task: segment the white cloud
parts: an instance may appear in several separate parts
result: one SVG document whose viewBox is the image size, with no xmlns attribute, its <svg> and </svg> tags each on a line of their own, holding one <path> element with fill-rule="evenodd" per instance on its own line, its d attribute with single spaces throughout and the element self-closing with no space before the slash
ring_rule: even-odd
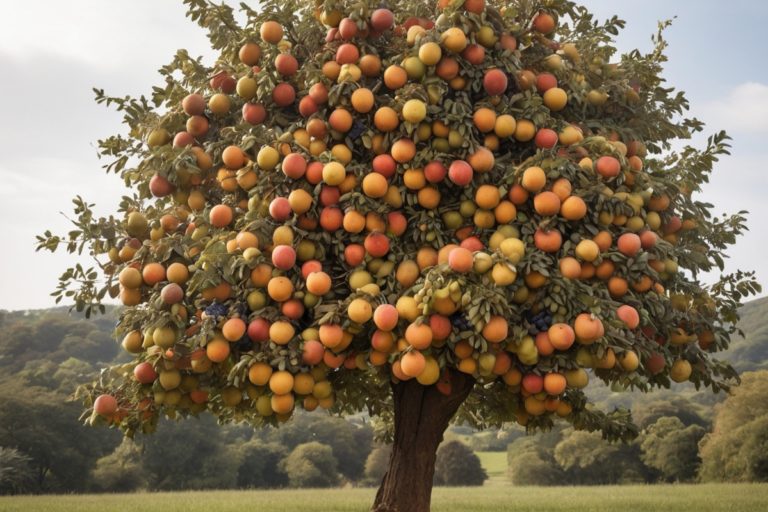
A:
<svg viewBox="0 0 768 512">
<path fill-rule="evenodd" d="M 12 12 L 6 12 L 0 19 L 0 51 L 13 55 L 28 55 L 36 53 L 52 53 L 59 56 L 112 70 L 131 68 L 140 70 L 155 61 L 163 62 L 170 57 L 170 51 L 181 46 L 187 47 L 193 55 L 206 51 L 207 47 L 204 31 L 184 17 L 185 6 L 179 1 L 135 0 L 131 2 L 96 2 L 92 0 L 69 0 L 65 2 L 16 2 Z M 158 69 L 154 66 L 148 69 Z"/>
<path fill-rule="evenodd" d="M 696 115 L 710 126 L 718 129 L 724 128 L 730 133 L 751 133 L 768 131 L 768 85 L 762 83 L 749 81 L 738 85 L 731 90 L 726 97 L 699 105 L 696 109 Z"/>
</svg>

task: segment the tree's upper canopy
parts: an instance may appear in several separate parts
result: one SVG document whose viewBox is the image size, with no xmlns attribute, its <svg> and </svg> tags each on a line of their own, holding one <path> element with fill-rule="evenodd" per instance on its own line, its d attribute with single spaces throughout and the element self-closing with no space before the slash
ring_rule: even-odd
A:
<svg viewBox="0 0 768 512">
<path fill-rule="evenodd" d="M 412 379 L 450 394 L 452 370 L 472 374 L 478 382 L 459 416 L 479 427 L 514 420 L 533 427 L 548 426 L 556 415 L 614 438 L 633 434 L 628 414 L 593 411 L 582 392 L 591 375 L 620 386 L 645 390 L 687 380 L 719 390 L 736 374 L 710 354 L 727 346 L 740 299 L 758 289 L 750 274 L 728 275 L 712 286 L 702 285 L 698 274 L 722 266 L 725 250 L 745 227 L 742 214 L 720 218 L 694 197 L 728 144 L 723 132 L 710 138 L 706 149 L 670 152 L 672 142 L 701 129 L 701 122 L 683 117 L 688 102 L 660 79 L 665 43 L 659 32 L 652 53 L 632 52 L 617 59 L 611 39 L 624 24 L 617 17 L 600 25 L 587 10 L 568 1 L 401 0 L 265 1 L 258 12 L 243 5 L 243 26 L 231 8 L 203 0 L 186 0 L 188 15 L 206 29 L 220 58 L 209 66 L 181 51 L 160 71 L 165 81 L 149 98 L 113 98 L 97 90 L 97 101 L 118 107 L 129 132 L 99 141 L 108 171 L 120 174 L 129 189 L 116 217 L 96 219 L 86 201 L 76 199 L 76 228 L 66 237 L 40 236 L 39 247 L 54 250 L 60 244 L 96 256 L 100 270 L 68 269 L 56 294 L 91 312 L 109 292 L 125 304 L 117 329 L 134 361 L 108 370 L 85 392 L 91 422 L 107 422 L 128 431 L 151 431 L 158 417 L 210 412 L 227 421 L 285 422 L 296 406 L 388 414 L 388 381 Z"/>
</svg>

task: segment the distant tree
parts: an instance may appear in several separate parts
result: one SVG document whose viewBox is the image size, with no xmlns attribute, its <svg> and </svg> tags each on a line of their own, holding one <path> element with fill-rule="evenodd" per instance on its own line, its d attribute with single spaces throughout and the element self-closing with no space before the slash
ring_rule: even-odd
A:
<svg viewBox="0 0 768 512">
<path fill-rule="evenodd" d="M 84 337 L 67 336 L 60 342 L 59 349 L 66 353 L 76 354 L 81 358 L 93 364 L 107 362 L 111 361 L 118 353 L 120 346 L 112 337 L 111 331 L 102 331 L 94 328 Z"/>
<path fill-rule="evenodd" d="M 91 473 L 92 490 L 112 492 L 130 492 L 145 487 L 147 483 L 143 473 L 141 454 L 136 444 L 131 440 L 125 439 L 113 452 L 99 459 Z"/>
<path fill-rule="evenodd" d="M 290 450 L 301 444 L 316 441 L 330 446 L 337 461 L 339 472 L 350 480 L 358 480 L 364 472 L 365 462 L 372 448 L 373 434 L 372 428 L 367 425 L 356 424 L 339 417 L 304 414 L 299 414 L 292 420 L 274 431 L 268 438 L 284 445 Z"/>
<path fill-rule="evenodd" d="M 65 396 L 41 388 L 27 387 L 18 383 L 6 382 L 0 386 L 0 446 L 16 448 L 31 458 L 35 476 L 35 491 L 77 492 L 86 490 L 89 472 L 97 459 L 111 452 L 119 442 L 120 436 L 107 431 L 85 433 L 78 420 L 81 410 L 76 404 L 65 402 Z"/>
<path fill-rule="evenodd" d="M 534 437 L 521 437 L 512 442 L 507 449 L 508 477 L 514 485 L 539 485 L 546 486 L 562 484 L 564 476 L 563 472 L 553 457 L 554 448 L 561 438 L 561 427 Z"/>
<path fill-rule="evenodd" d="M 480 486 L 488 477 L 477 456 L 471 449 L 463 443 L 458 441 L 450 441 L 441 445 L 438 450 L 435 466 L 434 481 L 435 485 L 450 486 Z"/>
<path fill-rule="evenodd" d="M 661 399 L 642 401 L 633 408 L 633 418 L 638 426 L 642 429 L 646 428 L 653 424 L 659 419 L 663 417 L 674 417 L 679 419 L 684 426 L 693 425 L 698 425 L 706 428 L 710 423 L 701 415 L 699 406 L 688 399 L 682 398 Z"/>
<path fill-rule="evenodd" d="M 543 451 L 533 450 L 521 452 L 509 462 L 508 471 L 509 480 L 515 485 L 524 486 L 534 485 L 541 486 L 547 486 L 562 485 L 564 477 L 563 471 L 551 458 L 550 454 Z"/>
<path fill-rule="evenodd" d="M 236 450 L 230 451 L 214 420 L 206 416 L 197 421 L 174 424 L 170 422 L 161 422 L 157 429 L 156 434 L 142 439 L 143 449 L 142 463 L 150 490 L 202 489 L 207 488 L 232 488 L 236 487 L 238 468 Z"/>
<path fill-rule="evenodd" d="M 701 466 L 700 478 L 705 481 L 768 481 L 768 403 L 765 399 L 765 390 L 768 385 L 768 369 L 756 372 L 749 372 L 742 375 L 742 382 L 722 404 L 717 407 L 712 433 L 705 436 L 700 445 Z"/>
<path fill-rule="evenodd" d="M 23 368 L 17 375 L 26 384 L 34 387 L 45 388 L 51 391 L 55 391 L 59 385 L 59 381 L 54 377 L 59 368 L 59 364 L 53 361 L 36 359 L 26 363 Z"/>
<path fill-rule="evenodd" d="M 606 442 L 600 434 L 566 429 L 563 433 L 563 439 L 558 443 L 553 452 L 554 458 L 565 473 L 566 482 L 571 484 L 586 485 L 616 484 L 626 481 L 636 481 L 641 478 L 643 471 L 636 449 L 629 445 Z"/>
<path fill-rule="evenodd" d="M 287 475 L 291 487 L 332 487 L 339 483 L 337 463 L 330 446 L 317 442 L 311 442 L 298 445 L 280 465 Z"/>
<path fill-rule="evenodd" d="M 32 463 L 32 459 L 18 450 L 13 448 L 8 448 L 0 447 L 0 495 L 13 494 L 19 494 L 29 492 L 34 488 L 35 482 L 35 473 Z"/>
<path fill-rule="evenodd" d="M 365 482 L 371 485 L 377 485 L 380 483 L 386 472 L 391 454 L 392 446 L 389 444 L 377 447 L 372 450 L 366 460 L 364 473 L 365 477 Z"/>
<path fill-rule="evenodd" d="M 704 428 L 698 425 L 690 425 L 686 427 L 681 420 L 675 417 L 662 417 L 645 430 L 639 441 L 642 453 L 640 458 L 648 467 L 658 471 L 661 479 L 668 482 L 684 482 L 694 479 L 701 461 L 698 454 L 698 443 L 705 434 Z"/>
<path fill-rule="evenodd" d="M 280 463 L 289 454 L 285 446 L 275 443 L 266 443 L 253 439 L 237 448 L 241 461 L 238 469 L 237 482 L 237 488 L 277 488 L 286 486 L 289 480 Z"/>
<path fill-rule="evenodd" d="M 63 392 L 69 392 L 74 391 L 76 387 L 92 377 L 96 373 L 93 366 L 88 362 L 74 357 L 70 357 L 58 365 L 53 377 L 58 385 L 57 389 Z"/>
<path fill-rule="evenodd" d="M 744 462 L 746 480 L 753 482 L 764 482 L 768 481 L 768 416 L 764 416 L 752 422 L 744 429 L 743 434 L 745 440 L 739 452 L 738 458 Z"/>
</svg>

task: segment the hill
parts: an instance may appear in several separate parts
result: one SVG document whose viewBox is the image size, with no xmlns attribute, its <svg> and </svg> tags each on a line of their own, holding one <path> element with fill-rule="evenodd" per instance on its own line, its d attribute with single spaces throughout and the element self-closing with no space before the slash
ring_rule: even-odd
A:
<svg viewBox="0 0 768 512">
<path fill-rule="evenodd" d="M 740 309 L 741 318 L 739 326 L 744 332 L 744 336 L 736 337 L 728 350 L 723 352 L 721 358 L 730 361 L 739 372 L 763 369 L 768 369 L 768 296 L 747 303 Z"/>
</svg>

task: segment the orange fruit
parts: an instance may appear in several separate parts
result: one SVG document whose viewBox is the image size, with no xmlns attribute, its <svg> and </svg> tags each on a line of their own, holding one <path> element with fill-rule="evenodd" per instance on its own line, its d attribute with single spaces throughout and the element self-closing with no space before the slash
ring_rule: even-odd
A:
<svg viewBox="0 0 768 512">
<path fill-rule="evenodd" d="M 565 390 L 567 386 L 567 382 L 565 376 L 559 373 L 549 373 L 544 376 L 544 380 L 543 385 L 545 391 L 550 395 L 556 396 L 562 394 Z"/>
<path fill-rule="evenodd" d="M 405 376 L 412 377 L 417 377 L 423 372 L 426 366 L 426 361 L 422 353 L 417 350 L 411 350 L 401 357 L 400 362 L 400 369 Z"/>
<path fill-rule="evenodd" d="M 428 348 L 431 344 L 433 339 L 432 331 L 429 325 L 423 323 L 421 324 L 411 323 L 406 329 L 405 334 L 405 338 L 411 346 L 420 350 Z"/>
<path fill-rule="evenodd" d="M 379 130 L 383 132 L 390 132 L 395 130 L 399 124 L 399 120 L 397 112 L 390 107 L 385 106 L 378 108 L 374 115 L 374 126 Z"/>
<path fill-rule="evenodd" d="M 577 257 L 584 261 L 591 262 L 595 260 L 599 255 L 600 249 L 597 243 L 591 240 L 582 240 L 576 245 L 575 252 Z"/>
<path fill-rule="evenodd" d="M 587 210 L 587 206 L 583 199 L 577 196 L 570 196 L 563 201 L 560 210 L 561 216 L 567 220 L 574 221 L 580 220 L 586 216 Z"/>
<path fill-rule="evenodd" d="M 153 286 L 158 283 L 166 279 L 166 271 L 162 264 L 153 262 L 154 263 L 147 263 L 142 270 L 142 276 L 144 283 L 149 286 Z"/>
<path fill-rule="evenodd" d="M 561 201 L 565 201 L 571 194 L 572 190 L 572 186 L 569 180 L 565 178 L 558 178 L 552 185 L 551 190 L 559 197 Z"/>
<path fill-rule="evenodd" d="M 234 214 L 231 207 L 221 204 L 215 206 L 210 210 L 209 217 L 209 221 L 211 225 L 217 228 L 222 228 L 228 226 L 232 222 Z"/>
<path fill-rule="evenodd" d="M 283 28 L 278 22 L 274 21 L 267 21 L 261 24 L 260 31 L 260 35 L 263 41 L 273 44 L 277 44 L 282 39 L 283 35 Z"/>
<path fill-rule="evenodd" d="M 438 44 L 434 42 L 428 42 L 421 45 L 418 52 L 418 56 L 419 58 L 425 66 L 434 66 L 439 62 L 442 56 L 442 50 Z"/>
<path fill-rule="evenodd" d="M 623 254 L 628 257 L 634 257 L 640 250 L 642 245 L 640 237 L 634 233 L 624 233 L 617 239 L 617 249 Z"/>
<path fill-rule="evenodd" d="M 132 267 L 126 267 L 119 273 L 118 279 L 120 284 L 127 289 L 137 289 L 142 285 L 143 281 L 141 272 L 137 269 Z"/>
<path fill-rule="evenodd" d="M 266 363 L 256 362 L 248 370 L 248 381 L 249 379 L 254 386 L 265 386 L 269 381 L 269 379 L 272 375 L 272 367 Z"/>
<path fill-rule="evenodd" d="M 269 328 L 269 339 L 278 345 L 285 345 L 292 340 L 296 332 L 293 326 L 290 322 L 279 320 L 272 323 Z"/>
<path fill-rule="evenodd" d="M 375 102 L 374 96 L 371 90 L 366 88 L 359 88 L 352 93 L 350 100 L 353 107 L 358 113 L 367 113 L 371 111 Z"/>
<path fill-rule="evenodd" d="M 460 28 L 452 27 L 443 32 L 441 35 L 441 44 L 448 50 L 455 53 L 461 53 L 466 48 L 468 41 L 465 33 Z"/>
<path fill-rule="evenodd" d="M 613 276 L 615 269 L 615 265 L 611 260 L 605 259 L 598 265 L 595 270 L 595 274 L 599 279 L 603 280 L 607 280 Z"/>
<path fill-rule="evenodd" d="M 546 184 L 546 174 L 542 168 L 536 166 L 530 167 L 525 170 L 522 177 L 521 184 L 528 192 L 538 192 L 542 190 Z"/>
<path fill-rule="evenodd" d="M 318 330 L 320 342 L 325 346 L 332 349 L 336 347 L 342 343 L 344 337 L 344 333 L 340 325 L 334 324 L 322 324 Z"/>
<path fill-rule="evenodd" d="M 392 331 L 396 326 L 399 319 L 399 315 L 395 306 L 388 304 L 380 304 L 374 312 L 373 319 L 377 328 L 383 331 Z"/>
<path fill-rule="evenodd" d="M 573 328 L 577 339 L 581 344 L 591 344 L 596 340 L 603 335 L 604 332 L 602 323 L 600 319 L 588 313 L 581 313 L 575 319 Z"/>
<path fill-rule="evenodd" d="M 226 340 L 233 342 L 238 341 L 245 335 L 246 325 L 242 319 L 238 318 L 231 318 L 226 321 L 222 327 L 222 334 Z"/>
<path fill-rule="evenodd" d="M 531 121 L 527 120 L 518 120 L 516 126 L 514 136 L 515 139 L 520 142 L 526 142 L 531 141 L 535 137 L 536 133 L 536 127 Z"/>
<path fill-rule="evenodd" d="M 330 291 L 332 286 L 332 281 L 330 277 L 327 273 L 321 271 L 319 272 L 313 272 L 308 275 L 306 281 L 307 290 L 314 295 L 320 296 L 324 295 Z"/>
<path fill-rule="evenodd" d="M 560 350 L 568 350 L 573 344 L 576 338 L 575 332 L 570 325 L 563 323 L 557 323 L 550 326 L 548 330 L 548 334 L 550 342 L 555 349 Z"/>
<path fill-rule="evenodd" d="M 559 262 L 559 266 L 560 272 L 565 278 L 572 279 L 579 279 L 581 275 L 582 271 L 582 267 L 580 263 L 575 258 L 571 257 L 564 257 Z"/>
<path fill-rule="evenodd" d="M 501 138 L 507 138 L 513 136 L 516 130 L 517 122 L 514 117 L 508 114 L 504 114 L 497 117 L 493 128 L 495 135 Z"/>
<path fill-rule="evenodd" d="M 349 303 L 347 310 L 347 315 L 349 319 L 356 323 L 363 324 L 372 318 L 373 314 L 372 308 L 369 302 L 361 298 L 356 298 Z"/>
<path fill-rule="evenodd" d="M 375 55 L 371 54 L 363 55 L 358 63 L 358 64 L 363 76 L 370 77 L 376 77 L 380 75 L 381 67 L 381 61 L 379 57 Z"/>
<path fill-rule="evenodd" d="M 627 293 L 628 289 L 628 284 L 626 279 L 616 276 L 612 276 L 608 281 L 608 287 L 610 295 L 614 298 L 619 298 L 623 296 Z"/>
<path fill-rule="evenodd" d="M 635 329 L 639 326 L 640 322 L 640 317 L 638 311 L 634 307 L 627 305 L 621 305 L 617 310 L 617 317 L 624 322 L 626 326 L 630 329 Z"/>
<path fill-rule="evenodd" d="M 291 281 L 287 277 L 281 276 L 273 277 L 268 281 L 267 290 L 269 297 L 278 302 L 284 302 L 291 298 L 294 289 Z"/>
<path fill-rule="evenodd" d="M 362 183 L 362 189 L 365 195 L 372 198 L 381 198 L 386 195 L 389 185 L 385 177 L 381 174 L 375 172 L 371 172 L 364 177 Z"/>
<path fill-rule="evenodd" d="M 492 151 L 484 147 L 478 147 L 475 152 L 471 154 L 467 157 L 467 161 L 474 170 L 478 172 L 487 172 L 493 169 L 495 162 L 495 158 Z"/>
<path fill-rule="evenodd" d="M 491 317 L 481 331 L 482 335 L 488 342 L 495 343 L 499 343 L 505 340 L 508 335 L 508 321 L 502 316 L 495 315 Z"/>
<path fill-rule="evenodd" d="M 337 108 L 329 115 L 328 122 L 332 129 L 342 133 L 348 132 L 352 127 L 354 120 L 351 114 L 345 108 Z"/>
<path fill-rule="evenodd" d="M 293 390 L 294 382 L 294 377 L 290 372 L 282 370 L 283 371 L 277 371 L 272 373 L 269 379 L 269 387 L 272 392 L 278 395 L 285 395 Z"/>
<path fill-rule="evenodd" d="M 407 138 L 400 138 L 392 145 L 391 152 L 392 157 L 399 163 L 404 163 L 408 162 L 414 158 L 416 151 L 416 147 L 413 141 Z"/>
<path fill-rule="evenodd" d="M 601 231 L 593 237 L 593 241 L 597 244 L 600 252 L 604 252 L 610 249 L 613 242 L 613 239 L 611 233 L 607 231 Z"/>
<path fill-rule="evenodd" d="M 500 192 L 497 186 L 485 184 L 478 187 L 475 193 L 475 202 L 479 208 L 489 210 L 494 208 L 500 204 Z"/>
<path fill-rule="evenodd" d="M 543 99 L 545 105 L 552 111 L 556 112 L 564 109 L 568 100 L 568 94 L 562 89 L 557 87 L 553 87 L 544 92 Z"/>
<path fill-rule="evenodd" d="M 554 192 L 548 191 L 544 191 L 534 195 L 534 208 L 539 215 L 546 216 L 551 216 L 555 215 L 560 211 L 561 203 L 560 199 Z"/>
<path fill-rule="evenodd" d="M 230 353 L 230 345 L 226 340 L 219 338 L 215 338 L 206 344 L 206 357 L 215 363 L 220 363 L 227 359 Z"/>
<path fill-rule="evenodd" d="M 544 231 L 540 227 L 534 234 L 534 242 L 536 247 L 543 252 L 553 253 L 559 250 L 562 244 L 562 234 L 557 230 Z"/>
<path fill-rule="evenodd" d="M 478 130 L 483 133 L 486 133 L 494 130 L 497 120 L 496 113 L 488 107 L 483 107 L 477 110 L 476 110 L 473 116 L 473 121 Z"/>
<path fill-rule="evenodd" d="M 402 116 L 404 121 L 415 124 L 424 120 L 427 114 L 426 104 L 420 100 L 416 99 L 410 99 L 404 104 L 402 110 Z"/>
<path fill-rule="evenodd" d="M 383 77 L 385 86 L 391 90 L 399 89 L 404 86 L 408 78 L 406 71 L 402 67 L 395 65 L 390 65 L 385 71 Z"/>
<path fill-rule="evenodd" d="M 452 271 L 462 273 L 466 273 L 472 270 L 473 266 L 473 257 L 472 252 L 465 248 L 461 247 L 456 247 L 451 250 L 448 255 L 448 264 Z"/>
</svg>

